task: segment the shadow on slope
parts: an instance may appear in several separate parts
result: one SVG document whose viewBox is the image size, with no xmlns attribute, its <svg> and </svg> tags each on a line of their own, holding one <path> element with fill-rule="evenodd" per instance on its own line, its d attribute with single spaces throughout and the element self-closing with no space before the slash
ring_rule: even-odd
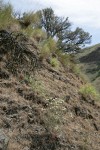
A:
<svg viewBox="0 0 100 150">
<path fill-rule="evenodd" d="M 36 148 L 34 149 L 48 150 L 46 149 L 51 150 L 57 150 L 58 149 L 60 145 L 59 141 L 57 137 L 52 135 L 52 134 L 47 133 L 42 135 L 35 134 L 37 135 L 32 136 L 32 142 L 31 149 L 32 149 Z"/>
</svg>

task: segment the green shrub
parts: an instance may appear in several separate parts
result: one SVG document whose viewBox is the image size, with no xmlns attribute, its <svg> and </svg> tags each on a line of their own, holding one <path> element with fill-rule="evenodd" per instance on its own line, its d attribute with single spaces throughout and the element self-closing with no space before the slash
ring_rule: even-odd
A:
<svg viewBox="0 0 100 150">
<path fill-rule="evenodd" d="M 43 30 L 42 32 L 42 29 L 36 28 L 32 29 L 34 28 L 31 26 L 26 27 L 28 28 L 23 28 L 22 27 L 21 32 L 23 32 L 24 35 L 25 33 L 25 35 L 34 39 L 36 40 L 34 41 L 40 42 L 46 39 L 46 34 Z"/>
<path fill-rule="evenodd" d="M 59 68 L 60 63 L 59 62 L 57 58 L 51 58 L 50 61 L 50 65 L 51 63 L 52 67 Z"/>
<path fill-rule="evenodd" d="M 85 97 L 91 97 L 97 99 L 99 95 L 98 94 L 96 90 L 92 85 L 88 84 L 84 85 L 82 88 L 81 86 L 80 93 Z"/>
</svg>

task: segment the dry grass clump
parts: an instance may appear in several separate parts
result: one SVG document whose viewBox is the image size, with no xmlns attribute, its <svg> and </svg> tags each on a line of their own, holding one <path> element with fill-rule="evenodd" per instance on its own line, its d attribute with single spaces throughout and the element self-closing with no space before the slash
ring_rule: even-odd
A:
<svg viewBox="0 0 100 150">
<path fill-rule="evenodd" d="M 31 12 L 26 12 L 28 13 L 23 13 L 22 19 L 21 17 L 19 20 L 20 25 L 21 23 L 22 28 L 28 28 L 26 27 L 32 26 L 37 27 L 39 25 L 40 21 L 40 19 L 37 13 Z"/>
<path fill-rule="evenodd" d="M 2 0 L 1 2 L 0 0 L 0 29 L 5 29 L 11 25 L 11 23 L 12 25 L 15 20 L 13 17 L 13 10 L 12 6 L 8 3 L 9 4 L 3 4 Z"/>
<path fill-rule="evenodd" d="M 21 29 L 21 32 L 25 35 L 29 37 L 32 37 L 33 33 L 33 28 L 29 26 L 30 27 L 24 28 L 26 29 Z"/>
</svg>

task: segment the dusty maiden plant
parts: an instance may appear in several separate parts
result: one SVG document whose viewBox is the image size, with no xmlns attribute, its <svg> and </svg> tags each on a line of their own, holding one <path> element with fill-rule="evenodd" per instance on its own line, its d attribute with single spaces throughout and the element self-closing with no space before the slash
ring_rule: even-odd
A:
<svg viewBox="0 0 100 150">
<path fill-rule="evenodd" d="M 48 102 L 48 106 L 45 110 L 44 108 L 44 119 L 45 125 L 48 130 L 52 132 L 54 131 L 55 132 L 60 132 L 61 125 L 63 124 L 64 120 L 64 115 L 66 111 L 66 108 L 64 106 L 64 100 L 56 98 L 50 98 L 45 100 Z M 60 125 L 60 129 L 59 127 Z"/>
</svg>

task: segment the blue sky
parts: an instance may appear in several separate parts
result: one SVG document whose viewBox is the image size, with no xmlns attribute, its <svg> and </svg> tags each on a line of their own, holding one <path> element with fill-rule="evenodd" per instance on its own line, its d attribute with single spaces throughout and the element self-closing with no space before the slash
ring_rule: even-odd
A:
<svg viewBox="0 0 100 150">
<path fill-rule="evenodd" d="M 100 43 L 100 0 L 4 0 L 5 2 L 9 2 L 13 5 L 15 10 L 20 12 L 29 11 L 36 11 L 36 10 L 48 7 L 52 7 L 56 14 L 59 16 L 69 17 L 70 22 L 72 22 L 74 28 L 78 26 L 82 28 L 86 31 L 90 33 L 92 36 L 92 45 L 95 44 Z"/>
</svg>

